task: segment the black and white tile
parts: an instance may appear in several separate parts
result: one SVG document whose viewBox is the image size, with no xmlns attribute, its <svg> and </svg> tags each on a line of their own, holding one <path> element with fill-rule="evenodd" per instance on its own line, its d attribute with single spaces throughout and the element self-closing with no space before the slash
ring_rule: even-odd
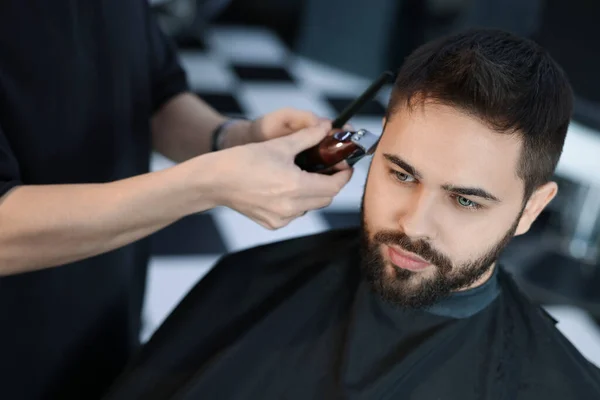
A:
<svg viewBox="0 0 600 400">
<path fill-rule="evenodd" d="M 201 47 L 181 49 L 181 58 L 195 92 L 218 110 L 227 115 L 254 118 L 284 106 L 289 106 L 312 111 L 324 117 L 332 118 L 369 85 L 370 81 L 295 55 L 289 52 L 278 38 L 267 30 L 258 28 L 216 27 L 210 31 Z M 284 228 L 274 231 L 266 230 L 233 210 L 221 208 L 185 218 L 153 236 L 153 253 L 148 280 L 148 288 L 144 311 L 146 325 L 141 339 L 146 340 L 195 283 L 207 273 L 222 254 L 266 243 L 359 223 L 359 208 L 369 161 L 363 160 L 357 164 L 352 180 L 326 209 L 308 213 Z M 586 356 L 600 366 L 600 331 L 585 313 L 575 308 L 554 306 L 547 308 L 559 321 L 559 327 Z M 381 91 L 377 99 L 366 106 L 350 123 L 355 127 L 366 128 L 376 133 L 381 133 L 383 115 L 390 91 L 389 87 Z M 578 137 L 567 145 L 561 171 L 571 175 L 580 173 L 578 169 L 589 168 L 594 161 L 577 159 L 577 153 L 582 147 L 591 152 L 589 143 Z M 153 154 L 152 170 L 158 170 L 172 165 L 166 158 Z"/>
</svg>

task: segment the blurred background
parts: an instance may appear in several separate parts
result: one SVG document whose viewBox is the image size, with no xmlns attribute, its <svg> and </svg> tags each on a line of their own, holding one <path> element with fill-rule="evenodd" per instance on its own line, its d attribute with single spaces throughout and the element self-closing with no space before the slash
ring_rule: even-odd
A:
<svg viewBox="0 0 600 400">
<path fill-rule="evenodd" d="M 332 119 L 385 69 L 398 69 L 406 55 L 422 43 L 443 34 L 473 26 L 501 28 L 535 40 L 546 48 L 567 72 L 575 92 L 575 111 L 562 158 L 556 176 L 561 191 L 529 233 L 515 239 L 501 258 L 529 296 L 548 310 L 559 322 L 558 327 L 590 361 L 600 366 L 600 120 L 600 50 L 598 46 L 600 2 L 592 0 L 197 0 L 151 0 L 152 5 L 162 28 L 176 43 L 193 88 L 200 96 L 226 115 L 254 118 L 284 106 L 306 109 Z M 277 231 L 268 231 L 229 209 L 218 209 L 184 219 L 153 236 L 153 253 L 145 310 L 145 327 L 142 339 L 146 340 L 189 289 L 206 274 L 222 254 L 265 243 L 359 223 L 359 206 L 369 160 L 361 160 L 349 184 L 328 208 L 310 213 Z M 386 88 L 351 121 L 352 125 L 379 133 L 390 88 Z M 155 153 L 152 168 L 157 171 L 171 164 Z"/>
</svg>

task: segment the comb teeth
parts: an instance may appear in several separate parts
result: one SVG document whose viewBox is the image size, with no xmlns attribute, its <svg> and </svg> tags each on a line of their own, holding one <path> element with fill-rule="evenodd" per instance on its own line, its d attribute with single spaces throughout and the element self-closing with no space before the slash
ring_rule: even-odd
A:
<svg viewBox="0 0 600 400">
<path fill-rule="evenodd" d="M 389 71 L 385 71 L 355 100 L 343 110 L 341 114 L 333 121 L 332 126 L 333 129 L 341 129 L 350 119 L 353 115 L 369 101 L 373 99 L 377 93 L 385 84 L 394 80 L 395 75 Z"/>
</svg>

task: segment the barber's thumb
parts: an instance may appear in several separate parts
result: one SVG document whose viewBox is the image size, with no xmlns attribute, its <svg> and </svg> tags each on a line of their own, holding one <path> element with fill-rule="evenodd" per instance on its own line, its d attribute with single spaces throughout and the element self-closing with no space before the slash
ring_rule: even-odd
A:
<svg viewBox="0 0 600 400">
<path fill-rule="evenodd" d="M 332 175 L 332 179 L 336 182 L 340 190 L 349 182 L 353 175 L 354 169 L 350 168 L 347 169 L 339 171 Z"/>
<path fill-rule="evenodd" d="M 316 126 L 303 129 L 284 137 L 290 146 L 291 151 L 296 154 L 316 145 L 322 141 L 332 129 L 330 121 L 323 121 L 316 125 Z"/>
</svg>

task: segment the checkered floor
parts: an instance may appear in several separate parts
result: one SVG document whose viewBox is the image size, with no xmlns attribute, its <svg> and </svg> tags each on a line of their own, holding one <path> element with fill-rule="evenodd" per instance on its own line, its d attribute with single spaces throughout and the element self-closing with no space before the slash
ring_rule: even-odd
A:
<svg viewBox="0 0 600 400">
<path fill-rule="evenodd" d="M 218 27 L 210 30 L 205 42 L 192 50 L 181 50 L 181 57 L 195 91 L 218 110 L 227 115 L 254 118 L 284 106 L 310 110 L 321 116 L 333 118 L 368 85 L 368 81 L 291 54 L 276 37 L 267 31 L 255 28 Z M 260 244 L 360 223 L 358 209 L 369 161 L 363 160 L 357 164 L 352 180 L 326 209 L 309 213 L 280 230 L 270 232 L 230 209 L 219 209 L 186 218 L 154 235 L 153 240 L 154 255 L 151 262 L 145 311 L 145 328 L 141 339 L 146 340 L 189 289 L 208 272 L 220 255 Z M 600 332 L 585 314 L 575 309 L 563 307 L 548 307 L 560 322 L 560 329 L 590 358 L 600 366 Z M 381 133 L 381 122 L 389 94 L 389 87 L 350 121 L 356 127 L 366 128 L 376 133 Z M 155 153 L 152 165 L 154 171 L 171 165 L 169 161 Z"/>
</svg>

